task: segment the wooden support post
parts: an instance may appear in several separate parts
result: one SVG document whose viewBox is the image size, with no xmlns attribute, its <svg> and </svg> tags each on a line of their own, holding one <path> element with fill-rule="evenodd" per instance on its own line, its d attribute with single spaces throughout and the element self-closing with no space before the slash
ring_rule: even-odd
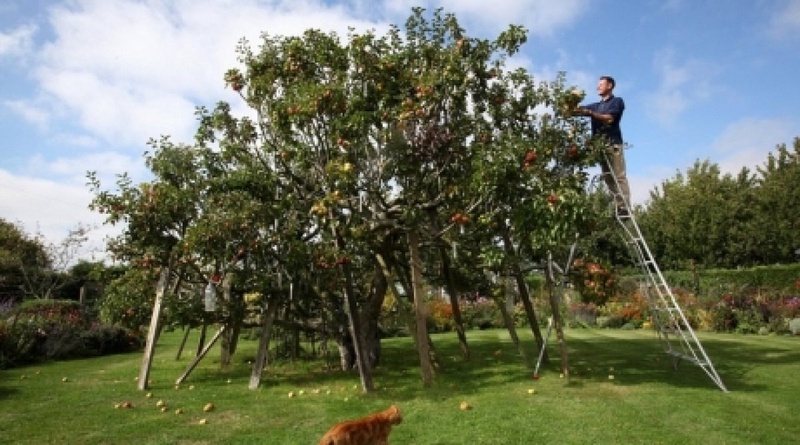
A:
<svg viewBox="0 0 800 445">
<path fill-rule="evenodd" d="M 147 337 L 145 350 L 138 380 L 137 387 L 140 390 L 146 390 L 148 386 L 149 375 L 156 343 L 158 336 L 158 330 L 162 308 L 163 298 L 169 281 L 170 271 L 170 267 L 163 267 L 156 291 L 156 296 Z"/>
<path fill-rule="evenodd" d="M 278 301 L 270 300 L 267 309 L 263 316 L 262 329 L 259 338 L 259 343 L 257 356 L 253 365 L 252 371 L 249 383 L 249 389 L 253 390 L 259 388 L 261 381 L 261 377 L 266 364 L 269 344 L 271 337 L 272 329 L 278 305 Z"/>
<path fill-rule="evenodd" d="M 226 325 L 222 325 L 209 342 L 205 346 L 203 350 L 198 355 L 190 364 L 181 376 L 176 380 L 175 384 L 178 385 L 182 383 L 199 363 L 202 359 L 209 351 L 218 340 L 225 330 Z"/>
</svg>

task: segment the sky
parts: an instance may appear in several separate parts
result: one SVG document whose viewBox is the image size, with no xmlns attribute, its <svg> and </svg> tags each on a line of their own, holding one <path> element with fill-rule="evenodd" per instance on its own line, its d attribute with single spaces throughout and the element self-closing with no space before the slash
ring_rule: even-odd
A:
<svg viewBox="0 0 800 445">
<path fill-rule="evenodd" d="M 622 131 L 629 148 L 625 151 L 634 204 L 646 203 L 653 188 L 707 159 L 729 174 L 761 166 L 780 143 L 790 145 L 800 134 L 800 50 L 800 0 L 441 0 L 172 0 L 4 0 L 0 8 L 0 218 L 20 224 L 28 234 L 41 233 L 49 242 L 58 243 L 79 224 L 93 228 L 83 256 L 87 259 L 103 259 L 104 239 L 120 229 L 104 226 L 102 216 L 87 209 L 92 196 L 86 184 L 86 171 L 95 171 L 105 187 L 113 190 L 117 175 L 126 173 L 136 182 L 149 179 L 143 156 L 148 139 L 169 135 L 175 142 L 191 142 L 196 125 L 194 108 L 228 100 L 237 105 L 238 95 L 224 88 L 223 74 L 237 64 L 235 48 L 242 37 L 257 45 L 260 34 L 297 35 L 310 28 L 336 32 L 344 40 L 350 28 L 383 32 L 392 24 L 403 25 L 415 5 L 454 13 L 470 36 L 492 39 L 511 24 L 527 27 L 530 39 L 510 63 L 525 68 L 541 81 L 553 81 L 563 71 L 569 84 L 584 89 L 594 102 L 597 77 L 611 74 L 618 83 L 614 93 L 626 102 Z"/>
</svg>

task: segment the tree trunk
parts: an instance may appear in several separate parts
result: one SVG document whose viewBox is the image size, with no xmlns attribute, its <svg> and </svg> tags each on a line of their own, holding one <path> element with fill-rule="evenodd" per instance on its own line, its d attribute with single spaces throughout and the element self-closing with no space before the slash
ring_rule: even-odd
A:
<svg viewBox="0 0 800 445">
<path fill-rule="evenodd" d="M 200 336 L 198 342 L 197 350 L 195 356 L 199 356 L 204 348 L 205 346 L 205 339 L 206 339 L 208 323 L 204 321 L 201 327 Z"/>
<path fill-rule="evenodd" d="M 345 305 L 350 326 L 353 343 L 353 347 L 355 351 L 356 361 L 361 381 L 363 392 L 369 392 L 374 391 L 374 385 L 372 377 L 372 371 L 367 361 L 364 345 L 364 335 L 361 323 L 361 319 L 356 302 L 355 290 L 353 286 L 352 273 L 349 265 L 346 261 L 341 264 L 342 272 L 344 279 L 344 293 Z M 338 232 L 336 228 L 333 228 L 334 236 L 336 240 L 336 245 L 340 252 L 345 252 L 344 241 Z"/>
<path fill-rule="evenodd" d="M 381 270 L 380 266 L 376 261 L 372 283 L 372 287 L 368 295 L 367 300 L 361 308 L 362 325 L 364 330 L 364 345 L 368 360 L 370 365 L 373 369 L 379 365 L 381 352 L 381 343 L 379 327 L 380 312 L 388 289 L 388 282 Z"/>
<path fill-rule="evenodd" d="M 548 262 L 545 274 L 553 320 L 553 325 L 556 331 L 557 341 L 559 346 L 561 361 L 561 371 L 566 381 L 569 382 L 569 360 L 567 346 L 564 335 L 563 326 L 563 321 L 560 312 L 560 306 L 559 297 L 555 290 L 555 280 L 553 276 L 552 263 L 552 255 L 548 252 Z"/>
<path fill-rule="evenodd" d="M 339 334 L 336 339 L 337 347 L 339 351 L 340 362 L 340 366 L 343 371 L 349 371 L 353 369 L 357 366 L 355 349 L 353 344 L 352 335 L 349 326 L 345 326 L 343 330 L 339 332 Z"/>
<path fill-rule="evenodd" d="M 442 274 L 446 284 L 447 292 L 449 295 L 453 318 L 458 338 L 463 360 L 470 360 L 470 355 L 463 319 L 460 310 L 457 291 L 454 282 L 449 257 L 444 247 L 440 247 L 440 255 L 442 263 Z"/>
<path fill-rule="evenodd" d="M 222 287 L 222 298 L 224 299 L 229 311 L 227 324 L 227 328 L 222 336 L 222 346 L 220 354 L 219 364 L 222 369 L 230 366 L 233 355 L 236 351 L 236 346 L 239 335 L 239 329 L 241 325 L 235 306 L 235 303 L 231 297 L 231 285 L 230 276 L 225 277 Z"/>
<path fill-rule="evenodd" d="M 399 284 L 395 283 L 396 287 L 398 285 L 404 290 L 406 295 L 410 295 L 411 293 L 405 283 L 407 281 L 401 273 L 397 272 L 398 276 L 396 278 L 391 271 L 392 267 L 388 261 L 389 256 L 377 252 L 376 259 L 382 272 L 388 283 L 397 278 L 400 282 Z M 397 306 L 398 312 L 405 323 L 410 336 L 411 336 L 416 346 L 417 339 L 417 335 L 413 318 L 400 296 L 403 293 L 395 287 L 395 293 L 397 296 Z"/>
<path fill-rule="evenodd" d="M 364 347 L 364 337 L 357 306 L 355 300 L 355 294 L 352 282 L 352 277 L 349 269 L 349 265 L 345 264 L 343 266 L 345 278 L 345 289 L 344 294 L 351 330 L 352 340 L 363 391 L 370 392 L 374 390 L 374 386 L 371 368 L 368 363 Z"/>
<path fill-rule="evenodd" d="M 541 350 L 544 344 L 544 340 L 531 300 L 527 285 L 525 282 L 516 253 L 513 248 L 513 244 L 507 232 L 504 231 L 502 237 L 506 256 L 512 259 L 511 264 L 512 271 L 518 291 L 519 296 L 525 310 L 532 333 L 536 341 L 538 349 Z M 542 359 L 542 363 L 549 363 L 549 358 L 545 350 Z"/>
<path fill-rule="evenodd" d="M 417 344 L 420 362 L 423 385 L 428 386 L 432 384 L 434 376 L 434 369 L 432 364 L 428 333 L 427 328 L 426 311 L 424 297 L 424 288 L 421 257 L 419 249 L 419 236 L 416 229 L 412 229 L 407 233 L 408 244 L 411 266 L 411 283 L 412 287 L 415 312 L 415 327 L 417 335 Z"/>
<path fill-rule="evenodd" d="M 184 334 L 181 341 L 179 348 L 176 354 L 175 361 L 180 360 L 183 351 L 187 342 L 189 334 L 191 330 L 191 327 L 187 325 L 188 326 L 184 326 Z"/>
</svg>

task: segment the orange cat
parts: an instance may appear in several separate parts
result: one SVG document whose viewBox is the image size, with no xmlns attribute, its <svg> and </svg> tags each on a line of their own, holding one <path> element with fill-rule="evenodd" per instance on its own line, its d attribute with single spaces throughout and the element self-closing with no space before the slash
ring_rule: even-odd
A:
<svg viewBox="0 0 800 445">
<path fill-rule="evenodd" d="M 391 430 L 391 426 L 401 423 L 402 419 L 402 415 L 396 406 L 393 405 L 386 410 L 374 413 L 360 419 L 341 422 L 332 427 L 323 437 L 318 445 L 389 445 L 388 438 Z"/>
</svg>

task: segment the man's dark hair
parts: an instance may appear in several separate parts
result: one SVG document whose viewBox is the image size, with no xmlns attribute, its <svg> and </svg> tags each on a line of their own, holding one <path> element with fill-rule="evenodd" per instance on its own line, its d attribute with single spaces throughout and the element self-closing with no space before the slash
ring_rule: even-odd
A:
<svg viewBox="0 0 800 445">
<path fill-rule="evenodd" d="M 611 84 L 611 88 L 613 89 L 614 88 L 616 83 L 613 77 L 609 76 L 601 76 L 600 79 L 603 80 L 604 80 Z"/>
</svg>

